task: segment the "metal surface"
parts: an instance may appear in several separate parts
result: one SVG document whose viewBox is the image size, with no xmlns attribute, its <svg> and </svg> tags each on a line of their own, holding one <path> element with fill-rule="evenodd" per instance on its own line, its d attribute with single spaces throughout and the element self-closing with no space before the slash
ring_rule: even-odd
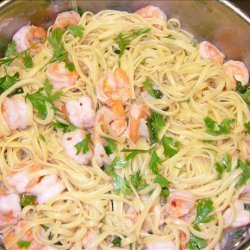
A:
<svg viewBox="0 0 250 250">
<path fill-rule="evenodd" d="M 181 22 L 183 28 L 194 35 L 197 40 L 209 40 L 216 44 L 225 54 L 229 58 L 236 60 L 240 60 L 244 62 L 250 71 L 250 18 L 237 7 L 228 1 L 223 0 L 219 1 L 205 0 L 113 0 L 73 0 L 69 1 L 57 0 L 5 0 L 0 3 L 0 55 L 3 55 L 7 45 L 14 33 L 21 27 L 26 24 L 33 23 L 31 24 L 47 27 L 52 23 L 58 13 L 66 10 L 75 9 L 79 6 L 83 11 L 88 10 L 96 13 L 104 9 L 113 9 L 131 12 L 143 6 L 150 4 L 158 6 L 165 11 L 168 16 L 178 18 Z M 240 248 L 250 250 L 250 241 L 245 246 Z M 239 249 L 235 247 L 226 249 L 226 250 Z M 249 4 L 249 0 L 245 0 Z"/>
</svg>

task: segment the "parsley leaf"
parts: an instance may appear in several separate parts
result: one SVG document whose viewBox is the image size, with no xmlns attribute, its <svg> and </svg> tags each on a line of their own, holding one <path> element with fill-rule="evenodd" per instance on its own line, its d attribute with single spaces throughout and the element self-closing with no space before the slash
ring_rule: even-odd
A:
<svg viewBox="0 0 250 250">
<path fill-rule="evenodd" d="M 34 195 L 22 194 L 21 197 L 21 206 L 22 208 L 28 205 L 34 205 L 36 201 L 36 198 L 38 198 Z"/>
<path fill-rule="evenodd" d="M 116 151 L 116 145 L 114 140 L 110 138 L 106 138 L 106 146 L 104 148 L 107 155 L 110 155 Z"/>
<path fill-rule="evenodd" d="M 32 58 L 28 52 L 27 51 L 24 53 L 24 57 L 23 60 L 25 61 L 23 61 L 26 68 L 32 68 L 33 64 Z"/>
<path fill-rule="evenodd" d="M 79 37 L 81 38 L 83 37 L 84 27 L 80 25 L 76 25 L 72 26 L 69 26 L 68 29 L 69 33 L 75 37 Z"/>
<path fill-rule="evenodd" d="M 5 57 L 7 57 L 16 56 L 18 53 L 16 49 L 16 43 L 17 42 L 13 41 L 9 43 L 7 49 L 5 53 Z"/>
<path fill-rule="evenodd" d="M 147 33 L 152 29 L 148 28 L 142 28 L 144 29 L 139 29 L 135 31 L 124 33 L 119 33 L 116 39 L 116 43 L 117 42 L 119 47 L 119 51 L 117 52 L 119 55 L 120 58 L 124 53 L 125 49 L 127 48 L 131 41 L 138 37 L 139 36 Z"/>
<path fill-rule="evenodd" d="M 237 81 L 236 84 L 236 91 L 240 94 L 242 98 L 246 103 L 248 105 L 250 105 L 250 83 L 249 83 L 245 86 L 244 87 L 240 81 Z"/>
<path fill-rule="evenodd" d="M 199 200 L 197 206 L 197 212 L 196 217 L 194 223 L 195 224 L 203 223 L 207 223 L 215 219 L 215 217 L 213 216 L 208 216 L 214 209 L 212 200 L 210 199 L 201 199 L 203 200 Z"/>
<path fill-rule="evenodd" d="M 142 179 L 142 174 L 141 176 L 139 169 L 135 174 L 130 176 L 130 179 L 131 183 L 135 189 L 140 191 L 141 190 L 147 186 L 146 182 Z"/>
<path fill-rule="evenodd" d="M 190 234 L 190 237 L 187 247 L 188 250 L 200 250 L 205 248 L 206 246 L 206 241 L 203 239 L 193 235 L 194 234 Z"/>
<path fill-rule="evenodd" d="M 121 246 L 121 240 L 122 240 L 119 236 L 115 236 L 115 237 L 112 242 L 114 246 Z"/>
<path fill-rule="evenodd" d="M 52 126 L 55 128 L 58 128 L 63 129 L 64 134 L 65 133 L 70 132 L 75 130 L 77 128 L 72 124 L 67 124 L 57 121 L 56 122 L 52 122 Z"/>
<path fill-rule="evenodd" d="M 46 142 L 46 141 L 45 137 L 41 134 L 39 134 L 38 138 L 43 141 Z"/>
<path fill-rule="evenodd" d="M 242 173 L 240 179 L 238 181 L 236 186 L 239 187 L 241 187 L 245 185 L 250 178 L 250 162 L 244 162 L 240 160 L 238 160 L 238 163 L 237 168 L 241 168 L 242 169 Z"/>
<path fill-rule="evenodd" d="M 167 136 L 163 136 L 162 141 L 163 146 L 164 148 L 164 152 L 165 156 L 170 158 L 174 156 L 178 151 L 181 145 L 181 143 L 179 141 L 175 140 L 172 138 Z"/>
<path fill-rule="evenodd" d="M 226 169 L 227 172 L 230 172 L 231 170 L 231 156 L 230 158 L 229 154 L 224 154 L 223 158 L 220 163 L 218 162 L 215 163 L 215 167 L 217 172 L 218 172 L 219 176 L 219 178 L 221 178 L 224 171 Z"/>
<path fill-rule="evenodd" d="M 91 135 L 92 134 L 88 133 L 85 138 L 76 144 L 75 143 L 75 147 L 77 150 L 76 155 L 78 155 L 81 151 L 84 154 L 86 154 L 89 149 L 89 144 L 91 140 Z"/>
<path fill-rule="evenodd" d="M 163 197 L 165 202 L 166 202 L 167 198 L 168 197 L 170 192 L 169 191 L 168 187 L 170 183 L 165 177 L 159 174 L 158 174 L 155 179 L 155 183 L 157 183 L 161 186 L 162 190 L 161 193 Z"/>
<path fill-rule="evenodd" d="M 162 163 L 162 161 L 159 157 L 156 152 L 156 149 L 153 149 L 151 157 L 149 164 L 149 167 L 154 174 L 159 174 L 159 171 L 157 165 Z"/>
<path fill-rule="evenodd" d="M 28 249 L 30 247 L 31 243 L 30 241 L 18 241 L 17 244 L 19 248 L 23 248 Z"/>
<path fill-rule="evenodd" d="M 175 40 L 175 39 L 172 34 L 169 34 L 169 35 L 164 38 L 166 38 Z"/>
<path fill-rule="evenodd" d="M 125 180 L 117 174 L 114 171 L 112 175 L 113 180 L 113 184 L 114 188 L 116 194 L 122 194 L 120 193 L 127 194 L 131 194 L 131 190 L 127 181 Z"/>
<path fill-rule="evenodd" d="M 145 80 L 143 83 L 143 84 L 145 87 L 148 93 L 153 97 L 157 99 L 161 99 L 163 97 L 163 93 L 159 90 L 157 89 L 153 89 L 152 84 L 149 80 Z"/>
<path fill-rule="evenodd" d="M 155 112 L 151 112 L 151 115 L 149 119 L 146 124 L 148 128 L 149 132 L 149 133 L 151 144 L 157 143 L 159 140 L 158 136 L 158 132 L 165 126 L 165 121 L 162 115 L 159 114 Z"/>
<path fill-rule="evenodd" d="M 244 123 L 244 127 L 247 129 L 247 133 L 250 134 L 250 122 L 246 122 L 248 123 Z"/>
<path fill-rule="evenodd" d="M 216 136 L 224 134 L 229 134 L 231 131 L 232 126 L 235 124 L 235 119 L 225 119 L 219 124 L 217 124 L 214 120 L 207 116 L 204 119 L 205 124 L 207 128 L 207 133 L 211 134 L 212 135 Z"/>
<path fill-rule="evenodd" d="M 17 71 L 15 74 L 11 76 L 11 75 L 6 74 L 5 76 L 0 78 L 0 94 L 1 94 L 11 87 L 16 83 L 19 81 L 19 74 Z M 20 87 L 19 89 L 21 89 Z"/>
</svg>

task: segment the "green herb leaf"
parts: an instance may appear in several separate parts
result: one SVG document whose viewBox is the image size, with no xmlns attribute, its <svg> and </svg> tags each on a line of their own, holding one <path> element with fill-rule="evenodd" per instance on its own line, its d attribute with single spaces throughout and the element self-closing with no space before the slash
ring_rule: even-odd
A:
<svg viewBox="0 0 250 250">
<path fill-rule="evenodd" d="M 127 194 L 131 194 L 131 190 L 127 181 L 125 180 L 117 174 L 113 172 L 112 176 L 113 180 L 113 184 L 115 193 L 118 194 L 122 194 L 120 193 Z"/>
<path fill-rule="evenodd" d="M 11 76 L 12 75 L 8 75 L 8 74 L 3 77 L 0 78 L 0 94 L 1 94 L 11 87 L 16 83 L 19 81 L 19 74 L 17 71 L 15 74 Z"/>
<path fill-rule="evenodd" d="M 221 178 L 224 171 L 225 169 L 228 172 L 232 171 L 231 170 L 231 156 L 230 158 L 229 154 L 224 154 L 223 158 L 220 163 L 218 162 L 216 162 L 215 166 L 217 173 L 218 171 L 219 177 L 220 178 Z"/>
<path fill-rule="evenodd" d="M 21 197 L 21 206 L 22 208 L 28 205 L 34 205 L 36 201 L 36 198 L 38 198 L 34 195 L 22 194 Z"/>
<path fill-rule="evenodd" d="M 84 33 L 84 27 L 80 25 L 76 25 L 72 26 L 69 26 L 68 29 L 69 33 L 75 37 L 79 37 L 82 38 Z"/>
<path fill-rule="evenodd" d="M 140 171 L 137 171 L 135 174 L 130 176 L 130 179 L 131 183 L 135 189 L 140 191 L 141 190 L 147 186 L 146 182 L 143 179 L 140 173 Z"/>
<path fill-rule="evenodd" d="M 17 244 L 19 248 L 23 248 L 28 249 L 30 247 L 31 243 L 30 241 L 18 241 Z"/>
<path fill-rule="evenodd" d="M 173 36 L 172 34 L 168 34 L 170 35 L 166 36 L 166 38 L 176 40 Z"/>
<path fill-rule="evenodd" d="M 205 248 L 206 246 L 207 245 L 205 240 L 196 236 L 195 236 L 192 234 L 190 234 L 190 237 L 187 247 L 188 250 L 201 250 Z"/>
<path fill-rule="evenodd" d="M 165 156 L 170 158 L 174 156 L 178 151 L 181 145 L 182 144 L 178 141 L 173 139 L 173 138 L 166 136 L 165 135 L 162 139 L 162 143 L 164 148 L 164 152 Z"/>
<path fill-rule="evenodd" d="M 32 68 L 33 64 L 33 62 L 32 58 L 28 52 L 26 51 L 24 54 L 23 62 L 25 66 L 25 68 Z"/>
<path fill-rule="evenodd" d="M 154 174 L 159 174 L 159 171 L 157 166 L 162 163 L 162 161 L 159 157 L 156 152 L 156 149 L 153 149 L 151 157 L 149 164 L 149 167 Z"/>
<path fill-rule="evenodd" d="M 240 160 L 238 162 L 237 168 L 241 168 L 242 169 L 242 173 L 240 178 L 237 183 L 237 187 L 241 187 L 245 185 L 246 185 L 247 182 L 250 178 L 250 162 L 244 162 Z"/>
<path fill-rule="evenodd" d="M 120 58 L 124 53 L 125 49 L 127 48 L 131 41 L 138 37 L 139 36 L 147 33 L 152 29 L 148 28 L 143 28 L 138 30 L 126 33 L 119 33 L 116 39 L 116 41 L 118 44 L 120 50 L 118 52 Z"/>
<path fill-rule="evenodd" d="M 121 245 L 121 240 L 122 240 L 119 236 L 115 236 L 115 237 L 112 242 L 114 246 L 116 246 L 120 247 Z"/>
<path fill-rule="evenodd" d="M 65 62 L 65 67 L 70 71 L 74 71 L 75 69 L 75 65 L 73 63 L 69 62 Z"/>
<path fill-rule="evenodd" d="M 56 122 L 52 122 L 52 124 L 51 124 L 54 128 L 58 128 L 63 129 L 64 134 L 65 133 L 70 132 L 75 130 L 77 128 L 72 124 L 67 124 L 57 121 Z"/>
<path fill-rule="evenodd" d="M 240 94 L 242 98 L 246 103 L 248 105 L 250 105 L 250 83 L 249 83 L 246 85 L 244 87 L 240 81 L 237 81 L 236 84 L 236 91 Z"/>
<path fill-rule="evenodd" d="M 16 43 L 17 42 L 13 41 L 9 43 L 7 49 L 5 53 L 5 57 L 11 58 L 9 57 L 13 56 L 17 56 L 18 53 L 16 49 Z"/>
<path fill-rule="evenodd" d="M 117 147 L 114 140 L 110 138 L 106 138 L 106 146 L 104 147 L 105 151 L 107 154 L 108 155 L 112 154 L 113 153 L 117 150 Z"/>
<path fill-rule="evenodd" d="M 244 127 L 247 129 L 247 133 L 250 134 L 250 122 L 246 122 L 248 123 L 244 123 Z"/>
<path fill-rule="evenodd" d="M 124 150 L 123 148 L 121 152 L 127 152 L 139 154 L 140 153 L 145 153 L 150 152 L 151 149 L 145 149 L 147 150 L 141 149 L 134 149 L 124 148 Z"/>
<path fill-rule="evenodd" d="M 77 12 L 81 17 L 84 12 L 78 5 L 75 9 L 76 13 Z"/>
<path fill-rule="evenodd" d="M 76 144 L 75 143 L 75 147 L 77 150 L 76 155 L 78 155 L 81 151 L 84 155 L 85 154 L 88 152 L 89 148 L 89 144 L 91 140 L 91 135 L 92 134 L 88 133 L 85 138 Z"/>
<path fill-rule="evenodd" d="M 162 188 L 167 187 L 170 183 L 165 177 L 159 174 L 158 174 L 155 179 L 155 183 L 158 183 Z"/>
<path fill-rule="evenodd" d="M 39 139 L 40 139 L 45 142 L 46 142 L 45 137 L 41 134 L 39 134 Z"/>
<path fill-rule="evenodd" d="M 232 126 L 235 124 L 235 119 L 225 119 L 219 124 L 217 124 L 214 120 L 207 116 L 207 117 L 204 118 L 204 121 L 207 128 L 207 133 L 211 134 L 212 135 L 216 136 L 224 134 L 229 134 L 231 131 Z"/>
<path fill-rule="evenodd" d="M 205 223 L 211 222 L 211 221 L 215 219 L 215 217 L 213 216 L 207 216 L 214 210 L 213 205 L 213 203 L 211 199 L 201 199 L 203 200 L 199 200 L 197 206 L 197 211 L 196 218 L 194 222 L 194 224 Z"/>
<path fill-rule="evenodd" d="M 157 89 L 153 89 L 152 84 L 149 80 L 145 80 L 143 83 L 143 84 L 145 87 L 148 93 L 153 97 L 157 99 L 161 99 L 163 97 L 163 93 L 159 90 Z"/>
</svg>

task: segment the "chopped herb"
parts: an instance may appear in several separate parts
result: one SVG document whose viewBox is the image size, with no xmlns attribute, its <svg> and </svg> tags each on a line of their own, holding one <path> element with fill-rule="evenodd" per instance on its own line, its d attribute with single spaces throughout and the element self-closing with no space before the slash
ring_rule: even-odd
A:
<svg viewBox="0 0 250 250">
<path fill-rule="evenodd" d="M 39 134 L 39 139 L 40 139 L 45 142 L 46 142 L 45 137 L 41 134 Z"/>
<path fill-rule="evenodd" d="M 23 62 L 26 68 L 32 68 L 33 64 L 33 61 L 31 55 L 26 51 L 24 54 Z"/>
<path fill-rule="evenodd" d="M 246 122 L 248 123 L 244 123 L 244 127 L 247 129 L 247 133 L 250 134 L 250 122 Z"/>
<path fill-rule="evenodd" d="M 182 144 L 178 141 L 173 139 L 173 138 L 166 136 L 165 135 L 162 139 L 162 143 L 164 148 L 164 152 L 165 156 L 170 158 L 174 156 L 178 151 L 181 145 Z"/>
<path fill-rule="evenodd" d="M 105 151 L 107 154 L 108 155 L 112 154 L 113 153 L 117 150 L 117 147 L 114 140 L 110 138 L 106 138 L 106 146 L 104 147 Z"/>
<path fill-rule="evenodd" d="M 21 206 L 22 208 L 28 205 L 34 205 L 36 201 L 36 198 L 38 198 L 34 195 L 22 194 L 21 197 Z"/>
<path fill-rule="evenodd" d="M 30 247 L 31 243 L 30 241 L 18 241 L 17 244 L 19 248 L 23 248 L 28 249 Z"/>
<path fill-rule="evenodd" d="M 155 183 L 157 183 L 161 186 L 162 190 L 161 193 L 164 199 L 164 202 L 166 202 L 167 198 L 168 197 L 170 192 L 169 191 L 168 187 L 170 183 L 165 177 L 159 174 L 158 174 L 155 179 Z"/>
<path fill-rule="evenodd" d="M 211 140 L 203 140 L 204 143 L 208 144 L 212 144 L 214 142 Z"/>
<path fill-rule="evenodd" d="M 250 105 L 250 83 L 249 83 L 246 85 L 244 87 L 240 81 L 237 81 L 236 84 L 236 91 L 240 94 L 242 98 L 246 103 L 248 105 Z"/>
<path fill-rule="evenodd" d="M 13 41 L 9 43 L 7 49 L 5 53 L 5 57 L 11 58 L 9 57 L 13 56 L 17 56 L 18 53 L 16 49 L 16 43 L 17 42 Z"/>
<path fill-rule="evenodd" d="M 64 134 L 65 133 L 70 132 L 75 130 L 77 128 L 72 124 L 67 124 L 57 121 L 56 122 L 52 122 L 52 126 L 55 128 L 58 128 L 63 129 Z"/>
<path fill-rule="evenodd" d="M 75 69 L 75 67 L 73 63 L 69 62 L 67 62 L 69 63 L 65 62 L 65 67 L 70 71 L 74 71 Z"/>
<path fill-rule="evenodd" d="M 211 221 L 215 219 L 215 217 L 213 216 L 207 216 L 214 210 L 213 205 L 213 203 L 211 199 L 201 199 L 203 200 L 199 200 L 197 206 L 197 212 L 196 217 L 194 223 L 194 224 L 205 223 L 211 222 Z"/>
<path fill-rule="evenodd" d="M 145 153 L 150 152 L 151 149 L 145 149 L 147 150 L 141 149 L 134 149 L 124 148 L 124 150 L 123 148 L 121 152 L 125 152 L 136 153 L 136 154 L 141 153 Z"/>
<path fill-rule="evenodd" d="M 224 171 L 226 169 L 227 172 L 230 172 L 231 170 L 231 156 L 230 158 L 229 154 L 224 154 L 223 158 L 220 163 L 218 162 L 216 162 L 215 166 L 217 173 L 218 171 L 219 177 L 220 178 L 221 178 Z"/>
<path fill-rule="evenodd" d="M 48 103 L 52 105 L 53 108 L 53 102 L 58 99 L 59 99 L 62 94 L 62 91 L 57 91 L 53 93 L 52 94 L 53 86 L 49 83 L 48 79 L 45 83 L 43 88 L 38 89 L 38 91 L 32 94 L 28 94 L 27 93 L 26 98 L 30 100 L 33 106 L 33 108 L 37 110 L 38 114 L 37 114 L 40 119 L 45 119 L 47 116 L 47 108 L 46 103 Z M 45 91 L 46 95 L 43 93 L 41 92 L 44 91 Z"/>
<path fill-rule="evenodd" d="M 121 244 L 121 240 L 122 240 L 119 236 L 115 236 L 115 237 L 112 242 L 114 246 L 119 246 L 120 248 Z"/>
<path fill-rule="evenodd" d="M 130 179 L 131 183 L 135 189 L 140 191 L 141 190 L 147 186 L 146 182 L 143 179 L 141 173 L 140 175 L 140 171 L 137 171 L 135 174 L 130 176 Z"/>
<path fill-rule="evenodd" d="M 215 136 L 225 134 L 229 134 L 231 131 L 232 126 L 235 124 L 235 119 L 225 119 L 219 124 L 217 124 L 214 120 L 207 116 L 208 117 L 205 117 L 204 121 L 207 128 L 207 133 L 208 133 Z"/>
<path fill-rule="evenodd" d="M 117 42 L 119 47 L 119 57 L 121 57 L 124 53 L 125 49 L 127 48 L 131 41 L 138 37 L 139 36 L 147 33 L 152 29 L 148 28 L 144 28 L 135 31 L 124 33 L 119 33 L 116 39 Z"/>
<path fill-rule="evenodd" d="M 145 87 L 148 93 L 153 97 L 157 99 L 161 99 L 163 97 L 163 93 L 160 90 L 156 89 L 158 90 L 153 89 L 152 84 L 149 80 L 145 80 L 143 83 L 143 84 Z"/>
<path fill-rule="evenodd" d="M 0 78 L 0 94 L 1 94 L 11 87 L 16 83 L 19 81 L 19 74 L 17 71 L 15 74 L 11 76 L 11 75 L 6 74 L 5 76 Z M 19 90 L 21 89 L 22 90 L 20 87 Z"/>
<path fill-rule="evenodd" d="M 84 12 L 78 5 L 75 10 L 81 17 Z"/>
<path fill-rule="evenodd" d="M 76 144 L 75 145 L 76 151 L 77 149 L 76 155 L 78 155 L 81 151 L 84 154 L 86 154 L 89 149 L 89 144 L 91 140 L 91 135 L 92 134 L 88 133 L 85 138 Z"/>
<path fill-rule="evenodd" d="M 205 240 L 196 236 L 195 236 L 192 234 L 190 234 L 190 238 L 187 246 L 187 250 L 200 250 L 205 248 L 206 246 L 207 245 Z"/>
<path fill-rule="evenodd" d="M 75 37 L 79 37 L 81 38 L 83 37 L 84 27 L 80 25 L 76 25 L 72 26 L 69 26 L 68 29 L 69 33 Z"/>
<path fill-rule="evenodd" d="M 162 115 L 159 114 L 155 112 L 151 112 L 151 115 L 149 119 L 146 123 L 149 131 L 149 133 L 151 144 L 157 143 L 159 140 L 158 136 L 158 132 L 165 126 L 165 121 Z"/>
<path fill-rule="evenodd" d="M 149 167 L 154 174 L 159 174 L 159 171 L 157 166 L 159 165 L 157 164 L 161 164 L 162 161 L 157 154 L 155 149 L 153 149 L 151 157 L 149 164 Z"/>
<path fill-rule="evenodd" d="M 166 38 L 175 40 L 175 39 L 172 34 L 168 34 L 170 35 L 166 36 Z"/>
<path fill-rule="evenodd" d="M 248 162 L 244 162 L 240 160 L 238 162 L 237 168 L 241 168 L 242 169 L 242 173 L 240 178 L 237 183 L 237 187 L 241 187 L 245 185 L 250 178 L 250 162 L 246 161 Z"/>
<path fill-rule="evenodd" d="M 112 175 L 113 180 L 113 184 L 114 188 L 116 194 L 122 194 L 120 193 L 127 194 L 131 194 L 131 190 L 129 186 L 129 184 L 127 180 L 125 180 L 117 174 L 114 171 Z"/>
</svg>

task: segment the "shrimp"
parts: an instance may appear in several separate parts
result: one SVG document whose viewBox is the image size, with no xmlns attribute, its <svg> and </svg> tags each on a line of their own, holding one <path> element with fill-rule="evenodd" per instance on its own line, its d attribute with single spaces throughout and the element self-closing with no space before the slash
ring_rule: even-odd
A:
<svg viewBox="0 0 250 250">
<path fill-rule="evenodd" d="M 224 220 L 224 227 L 228 227 L 230 226 L 234 228 L 236 227 L 240 227 L 248 225 L 250 222 L 250 211 L 245 210 L 244 208 L 244 204 L 242 201 L 238 200 L 236 200 L 233 205 L 234 205 L 235 211 L 235 217 L 233 221 L 232 220 L 233 213 L 232 212 L 232 208 L 228 208 L 223 214 Z"/>
<path fill-rule="evenodd" d="M 3 191 L 0 191 L 0 227 L 3 226 L 5 226 L 9 224 L 16 224 L 21 217 L 21 213 L 20 198 L 17 194 L 11 193 L 7 193 Z"/>
<path fill-rule="evenodd" d="M 136 11 L 135 13 L 139 15 L 144 18 L 159 18 L 165 21 L 167 20 L 167 16 L 166 15 L 160 8 L 155 6 L 150 5 L 145 7 L 144 7 Z"/>
<path fill-rule="evenodd" d="M 142 136 L 148 138 L 149 138 L 149 134 L 148 129 L 146 124 L 146 120 L 149 116 L 149 110 L 147 106 L 142 104 L 134 104 L 131 106 L 130 113 L 130 117 L 128 129 L 129 138 L 134 142 L 136 142 L 140 136 Z"/>
<path fill-rule="evenodd" d="M 162 241 L 155 243 L 151 243 L 145 244 L 143 249 L 146 250 L 177 250 L 177 248 L 173 242 L 171 241 L 170 241 L 164 240 L 166 241 Z"/>
<path fill-rule="evenodd" d="M 71 123 L 75 125 L 76 127 L 80 128 L 85 129 L 93 127 L 93 126 L 95 122 L 95 112 L 91 98 L 88 96 L 82 96 L 78 101 L 72 100 L 67 102 L 65 107 L 66 109 L 66 113 Z"/>
<path fill-rule="evenodd" d="M 31 106 L 26 103 L 24 98 L 23 98 L 19 96 L 14 96 L 10 98 L 6 97 L 3 103 L 3 107 L 2 110 L 3 116 L 10 130 L 23 129 L 32 124 L 32 120 L 33 112 Z"/>
<path fill-rule="evenodd" d="M 110 72 L 105 75 L 101 77 L 96 88 L 97 98 L 103 103 L 109 106 L 112 106 L 114 101 L 119 101 L 123 104 L 124 104 L 131 98 L 132 94 L 131 88 L 131 84 L 129 81 L 127 74 L 121 68 L 117 68 L 114 72 Z"/>
<path fill-rule="evenodd" d="M 83 130 L 77 129 L 77 130 L 70 132 L 64 134 L 62 139 L 62 143 L 64 147 L 64 149 L 67 155 L 75 161 L 80 164 L 88 164 L 90 161 L 92 157 L 92 152 L 90 149 L 84 154 L 81 152 L 77 154 L 77 150 L 75 146 L 75 145 L 83 140 L 86 136 L 86 132 Z"/>
<path fill-rule="evenodd" d="M 114 103 L 113 101 L 113 106 L 110 108 L 104 106 L 100 108 L 97 112 L 96 120 L 96 124 L 101 123 L 107 127 L 108 129 L 109 125 L 111 128 L 115 133 L 118 137 L 120 135 L 126 130 L 127 126 L 125 111 L 123 106 L 119 101 L 115 101 Z"/>
<path fill-rule="evenodd" d="M 168 202 L 166 205 L 166 211 L 172 216 L 178 218 L 188 214 L 192 210 L 195 205 L 195 198 L 190 192 L 184 191 L 180 191 L 176 190 L 176 191 L 171 192 L 170 196 L 169 194 Z"/>
<path fill-rule="evenodd" d="M 53 26 L 53 29 L 60 28 L 64 29 L 70 26 L 76 25 L 78 24 L 80 20 L 80 16 L 77 12 L 73 11 L 65 11 L 67 12 L 63 12 L 57 15 L 56 19 Z"/>
<path fill-rule="evenodd" d="M 231 81 L 232 85 L 232 89 L 235 89 L 236 85 L 236 81 L 240 81 L 242 84 L 243 85 L 247 85 L 247 84 L 249 80 L 249 73 L 246 67 L 243 62 L 230 60 L 223 64 L 223 68 L 225 72 L 229 77 Z"/>
<path fill-rule="evenodd" d="M 49 65 L 46 71 L 47 76 L 50 81 L 55 89 L 61 89 L 69 86 L 75 84 L 75 83 L 79 76 L 76 70 L 70 71 L 66 68 L 65 63 L 66 62 L 56 62 Z"/>
<path fill-rule="evenodd" d="M 200 43 L 199 47 L 199 51 L 201 58 L 206 59 L 212 60 L 220 64 L 222 64 L 224 60 L 225 56 L 218 48 L 209 42 L 205 41 L 204 41 Z"/>
<path fill-rule="evenodd" d="M 43 45 L 43 41 L 45 41 L 47 35 L 45 29 L 41 27 L 31 25 L 27 25 L 25 26 L 24 26 L 15 33 L 13 37 L 13 41 L 15 41 L 17 51 L 21 52 L 30 48 L 30 51 L 31 55 L 35 55 L 37 53 L 42 49 Z"/>
<path fill-rule="evenodd" d="M 242 188 L 241 194 L 240 192 L 241 196 L 239 197 L 243 198 L 247 198 L 250 199 L 250 181 L 246 182 L 248 183 Z"/>
<path fill-rule="evenodd" d="M 55 250 L 57 249 L 53 247 L 48 245 L 46 246 L 38 244 L 34 239 L 34 237 L 31 229 L 27 230 L 20 240 L 21 241 L 26 241 L 30 243 L 30 246 L 27 248 L 30 250 Z M 6 246 L 9 244 L 11 244 L 11 241 L 15 238 L 16 234 L 17 234 L 24 230 L 25 226 L 27 226 L 27 221 L 22 220 L 16 225 L 15 230 L 10 231 L 5 234 L 4 233 L 3 242 Z M 15 245 L 9 248 L 6 249 L 10 250 L 18 250 L 22 249 L 17 245 L 19 244 L 15 244 Z"/>
</svg>

